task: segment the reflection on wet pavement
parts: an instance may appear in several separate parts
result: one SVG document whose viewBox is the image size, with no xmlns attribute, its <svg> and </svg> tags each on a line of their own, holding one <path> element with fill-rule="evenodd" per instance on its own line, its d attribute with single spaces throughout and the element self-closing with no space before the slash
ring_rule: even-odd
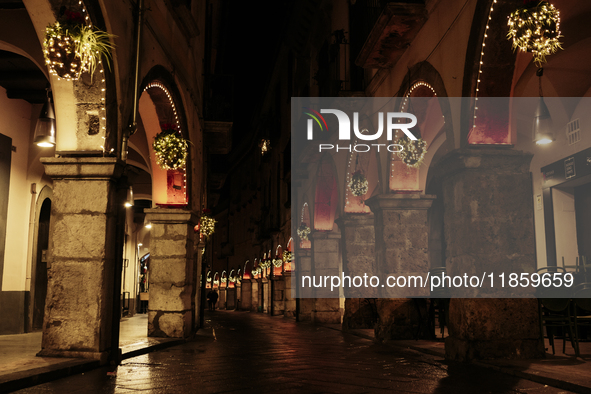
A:
<svg viewBox="0 0 591 394">
<path fill-rule="evenodd" d="M 345 333 L 305 323 L 296 323 L 291 320 L 254 313 L 217 311 L 207 315 L 207 328 L 200 330 L 192 342 L 123 361 L 116 369 L 102 368 L 83 375 L 74 376 L 24 390 L 18 393 L 147 393 L 300 392 L 339 393 L 390 392 L 427 393 L 558 393 L 563 391 L 471 365 L 445 363 L 442 359 L 405 349 L 386 346 Z"/>
</svg>

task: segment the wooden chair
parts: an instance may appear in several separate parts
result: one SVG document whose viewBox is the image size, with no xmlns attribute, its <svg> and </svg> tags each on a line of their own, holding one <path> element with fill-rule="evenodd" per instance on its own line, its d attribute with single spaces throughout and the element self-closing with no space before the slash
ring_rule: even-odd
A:
<svg viewBox="0 0 591 394">
<path fill-rule="evenodd" d="M 566 289 L 560 288 L 551 288 L 538 288 L 537 292 L 541 334 L 544 335 L 544 327 L 546 327 L 546 332 L 554 355 L 555 353 L 554 334 L 554 329 L 558 328 L 562 329 L 563 337 L 563 353 L 565 353 L 566 343 L 566 335 L 568 334 L 573 348 L 577 357 L 579 356 L 578 340 L 575 322 L 576 319 L 574 311 L 574 305 L 571 298 L 564 298 Z M 544 267 L 552 269 L 545 272 L 555 272 L 562 271 L 563 267 Z M 551 270 L 557 268 L 559 270 Z"/>
<path fill-rule="evenodd" d="M 575 328 L 575 334 L 578 340 L 580 340 L 581 336 L 579 331 L 581 327 L 591 327 L 591 282 L 581 283 L 575 290 L 574 296 Z"/>
</svg>

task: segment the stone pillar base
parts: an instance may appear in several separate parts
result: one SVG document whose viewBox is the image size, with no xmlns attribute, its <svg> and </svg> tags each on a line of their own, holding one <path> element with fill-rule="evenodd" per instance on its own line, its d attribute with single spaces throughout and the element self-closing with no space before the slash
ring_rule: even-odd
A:
<svg viewBox="0 0 591 394">
<path fill-rule="evenodd" d="M 445 341 L 445 351 L 446 359 L 462 362 L 481 359 L 535 359 L 544 357 L 544 348 L 540 349 L 541 342 L 535 339 L 499 340 L 484 341 L 480 340 L 465 340 L 452 337 L 448 337 Z"/>
<path fill-rule="evenodd" d="M 193 315 L 192 311 L 174 312 L 148 310 L 148 337 L 187 338 L 192 334 L 191 326 Z"/>
<path fill-rule="evenodd" d="M 538 318 L 537 299 L 450 299 L 449 326 L 450 336 L 445 341 L 446 358 L 459 361 L 468 361 L 474 359 L 523 359 L 544 358 L 545 350 L 541 339 Z"/>
<path fill-rule="evenodd" d="M 429 338 L 428 321 L 428 307 L 426 299 L 379 299 L 376 301 L 377 311 L 379 317 L 375 329 L 375 338 L 379 341 L 383 342 L 391 340 Z"/>
<path fill-rule="evenodd" d="M 43 349 L 35 355 L 41 357 L 71 358 L 76 358 L 91 359 L 98 360 L 101 365 L 107 364 L 109 356 L 109 352 L 93 352 L 73 351 L 59 350 L 47 349 Z"/>
<path fill-rule="evenodd" d="M 315 323 L 328 324 L 341 324 L 341 316 L 340 303 L 338 298 L 316 298 L 315 301 L 315 309 L 313 315 L 313 320 Z"/>
<path fill-rule="evenodd" d="M 374 329 L 377 321 L 377 308 L 376 299 L 354 298 L 347 298 L 345 301 L 345 307 L 343 319 L 343 330 L 352 329 Z"/>
</svg>

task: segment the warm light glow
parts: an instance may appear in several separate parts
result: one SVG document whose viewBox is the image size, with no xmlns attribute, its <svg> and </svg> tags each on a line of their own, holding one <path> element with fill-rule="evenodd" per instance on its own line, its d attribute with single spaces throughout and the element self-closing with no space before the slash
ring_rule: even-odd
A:
<svg viewBox="0 0 591 394">
<path fill-rule="evenodd" d="M 125 202 L 124 205 L 126 208 L 132 207 L 132 204 L 129 202 Z"/>
<path fill-rule="evenodd" d="M 142 243 L 138 243 L 138 247 L 140 247 L 144 245 Z"/>
<path fill-rule="evenodd" d="M 55 145 L 47 142 L 40 142 L 36 144 L 40 147 L 52 147 Z"/>
<path fill-rule="evenodd" d="M 152 224 L 150 223 L 149 223 L 145 225 L 145 228 L 150 229 L 152 228 Z"/>
<path fill-rule="evenodd" d="M 553 140 L 547 138 L 543 138 L 537 141 L 536 142 L 537 145 L 544 145 L 549 144 L 553 142 Z"/>
</svg>

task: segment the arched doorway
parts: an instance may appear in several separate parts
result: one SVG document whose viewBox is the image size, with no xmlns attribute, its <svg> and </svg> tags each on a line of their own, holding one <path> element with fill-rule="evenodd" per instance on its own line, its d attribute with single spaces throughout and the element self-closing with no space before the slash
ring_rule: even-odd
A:
<svg viewBox="0 0 591 394">
<path fill-rule="evenodd" d="M 34 295 L 33 303 L 32 326 L 32 331 L 42 330 L 43 324 L 45 305 L 45 301 L 47 293 L 47 254 L 49 243 L 51 207 L 51 199 L 45 198 L 41 206 L 39 217 L 37 236 L 37 250 L 35 262 Z"/>
</svg>

